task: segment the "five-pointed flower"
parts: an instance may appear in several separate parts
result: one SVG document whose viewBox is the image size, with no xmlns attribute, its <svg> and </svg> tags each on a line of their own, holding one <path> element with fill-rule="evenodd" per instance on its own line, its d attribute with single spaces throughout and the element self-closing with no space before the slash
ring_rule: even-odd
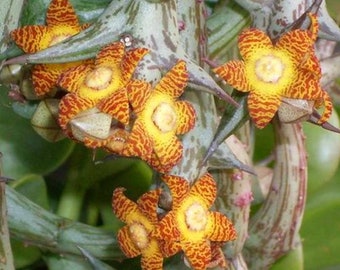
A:
<svg viewBox="0 0 340 270">
<path fill-rule="evenodd" d="M 95 107 L 100 111 L 109 115 L 125 125 L 129 124 L 129 105 L 126 87 L 130 81 L 136 66 L 141 59 L 148 51 L 146 48 L 138 48 L 130 50 L 126 52 L 123 42 L 115 42 L 104 47 L 97 55 L 94 63 L 83 64 L 73 68 L 69 69 L 61 75 L 58 82 L 59 86 L 70 92 L 62 98 L 59 107 L 59 123 L 62 129 L 67 129 L 68 122 L 79 113 Z"/>
<path fill-rule="evenodd" d="M 126 142 L 125 148 L 123 154 L 129 156 L 137 156 L 146 161 L 157 170 L 161 172 L 167 172 L 182 158 L 183 147 L 176 135 L 185 133 L 192 129 L 195 123 L 195 112 L 191 104 L 183 100 L 176 100 L 183 92 L 187 82 L 188 75 L 184 61 L 179 61 L 160 81 L 153 90 L 148 83 L 141 81 L 136 81 L 128 86 L 128 92 L 131 104 L 137 117 L 135 121 L 130 135 Z"/>
<path fill-rule="evenodd" d="M 230 220 L 225 216 L 218 212 L 209 211 L 216 197 L 217 188 L 214 180 L 211 175 L 207 173 L 197 180 L 194 185 L 190 188 L 189 183 L 179 176 L 163 175 L 163 181 L 168 185 L 173 199 L 172 208 L 160 222 L 156 230 L 156 236 L 165 240 L 166 245 L 170 245 L 179 246 L 184 252 L 191 265 L 195 269 L 205 269 L 213 261 L 210 241 L 224 242 L 236 239 L 236 232 Z"/>
<path fill-rule="evenodd" d="M 88 27 L 88 24 L 80 25 L 75 12 L 68 0 L 52 0 L 47 11 L 46 18 L 46 25 L 27 25 L 12 31 L 11 36 L 15 43 L 23 49 L 25 53 L 34 53 L 56 44 Z M 77 61 L 77 62 L 57 64 L 35 64 L 32 70 L 32 79 L 34 88 L 37 96 L 42 96 L 51 91 L 51 90 L 56 84 L 58 77 L 61 73 L 69 68 L 73 67 L 82 63 L 82 61 Z"/>
<path fill-rule="evenodd" d="M 130 258 L 141 255 L 141 265 L 142 269 L 158 270 L 162 269 L 163 257 L 160 247 L 160 243 L 156 238 L 152 236 L 154 229 L 158 222 L 157 211 L 157 206 L 160 194 L 160 190 L 154 190 L 143 194 L 136 203 L 128 199 L 123 193 L 124 189 L 122 188 L 116 188 L 113 194 L 112 205 L 115 215 L 128 225 L 121 228 L 118 232 L 117 238 L 121 248 L 125 255 Z"/>
<path fill-rule="evenodd" d="M 239 61 L 231 61 L 221 66 L 214 69 L 214 72 L 239 91 L 245 92 L 249 92 L 248 99 L 248 107 L 250 115 L 258 128 L 263 128 L 270 122 L 280 106 L 282 97 L 315 101 L 315 108 L 325 104 L 325 109 L 323 114 L 319 120 L 320 124 L 326 122 L 330 117 L 332 110 L 332 104 L 327 92 L 322 89 L 320 85 L 321 71 L 319 63 L 314 51 L 313 46 L 316 40 L 318 31 L 318 22 L 315 14 L 308 14 L 311 21 L 311 27 L 307 30 L 297 29 L 293 30 L 282 35 L 277 42 L 273 43 L 265 33 L 258 29 L 252 28 L 244 30 L 239 37 L 239 49 L 243 60 Z"/>
</svg>

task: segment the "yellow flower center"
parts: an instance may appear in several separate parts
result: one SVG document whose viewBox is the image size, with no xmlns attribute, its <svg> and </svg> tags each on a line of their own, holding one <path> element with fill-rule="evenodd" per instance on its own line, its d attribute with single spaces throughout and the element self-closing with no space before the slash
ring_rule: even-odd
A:
<svg viewBox="0 0 340 270">
<path fill-rule="evenodd" d="M 149 242 L 148 234 L 146 229 L 142 224 L 138 223 L 133 223 L 129 226 L 129 230 L 130 236 L 135 245 L 140 249 L 142 249 L 146 248 Z"/>
<path fill-rule="evenodd" d="M 53 36 L 53 37 L 50 43 L 49 42 L 49 47 L 61 42 L 71 36 L 72 35 L 57 35 Z"/>
<path fill-rule="evenodd" d="M 95 90 L 101 90 L 106 88 L 110 83 L 112 79 L 113 73 L 112 69 L 108 67 L 97 67 L 86 76 L 85 80 L 85 84 L 86 86 Z"/>
<path fill-rule="evenodd" d="M 266 55 L 257 60 L 255 64 L 255 72 L 258 79 L 264 82 L 269 83 L 275 83 L 280 79 L 283 74 L 283 72 L 285 67 L 280 58 L 277 57 L 272 55 Z"/>
<path fill-rule="evenodd" d="M 161 102 L 155 109 L 152 115 L 152 119 L 153 123 L 157 126 L 160 131 L 164 133 L 171 131 L 176 127 L 177 121 L 177 116 L 176 112 L 172 106 L 169 103 Z"/>
<path fill-rule="evenodd" d="M 192 204 L 186 209 L 185 214 L 185 221 L 188 228 L 189 229 L 193 231 L 200 231 L 204 230 L 207 224 L 208 219 L 206 209 L 200 204 L 196 202 Z"/>
</svg>

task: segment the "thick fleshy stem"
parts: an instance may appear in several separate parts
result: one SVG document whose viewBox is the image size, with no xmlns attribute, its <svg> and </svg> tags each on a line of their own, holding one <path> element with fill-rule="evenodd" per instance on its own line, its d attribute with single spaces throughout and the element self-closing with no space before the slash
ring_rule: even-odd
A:
<svg viewBox="0 0 340 270">
<path fill-rule="evenodd" d="M 251 219 L 249 226 L 249 237 L 245 244 L 244 254 L 248 264 L 251 269 L 267 269 L 279 258 L 300 244 L 299 233 L 305 206 L 307 179 L 307 162 L 305 144 L 304 145 L 305 138 L 300 124 L 282 124 L 276 118 L 273 122 L 276 144 L 275 152 L 276 160 L 273 177 L 270 190 L 265 202 L 255 215 Z"/>
</svg>

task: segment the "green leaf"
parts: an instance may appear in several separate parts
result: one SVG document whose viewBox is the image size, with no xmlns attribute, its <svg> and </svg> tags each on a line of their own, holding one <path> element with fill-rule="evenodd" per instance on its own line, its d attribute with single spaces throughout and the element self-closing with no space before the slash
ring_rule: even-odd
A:
<svg viewBox="0 0 340 270">
<path fill-rule="evenodd" d="M 305 214 L 301 230 L 301 237 L 303 240 L 305 264 L 305 269 L 313 270 L 328 269 L 332 269 L 332 266 L 340 264 L 339 249 L 340 251 L 340 220 L 339 216 L 340 202 L 339 189 L 340 191 L 340 170 L 339 170 L 333 180 L 326 185 L 316 193 L 308 197 Z"/>
<path fill-rule="evenodd" d="M 203 160 L 204 164 L 209 158 L 217 149 L 221 143 L 233 133 L 242 125 L 249 119 L 249 115 L 247 107 L 247 94 L 242 93 L 234 90 L 231 96 L 235 101 L 239 103 L 239 107 L 235 107 L 234 105 L 230 104 L 226 104 L 226 108 L 218 126 L 217 130 L 213 139 Z"/>
<path fill-rule="evenodd" d="M 299 246 L 289 252 L 278 260 L 270 269 L 271 270 L 285 270 L 289 269 L 296 270 L 303 270 L 304 268 L 303 251 L 303 247 L 301 243 Z"/>
<path fill-rule="evenodd" d="M 46 174 L 54 170 L 63 163 L 72 151 L 74 145 L 70 140 L 66 140 L 56 143 L 50 143 L 44 140 L 39 136 L 35 132 L 32 128 L 29 121 L 16 114 L 9 105 L 10 103 L 7 96 L 7 90 L 4 86 L 0 86 L 0 98 L 2 102 L 0 104 L 0 139 L 1 151 L 3 154 L 3 162 L 4 174 L 9 177 L 17 179 L 22 177 L 26 174 Z"/>
</svg>

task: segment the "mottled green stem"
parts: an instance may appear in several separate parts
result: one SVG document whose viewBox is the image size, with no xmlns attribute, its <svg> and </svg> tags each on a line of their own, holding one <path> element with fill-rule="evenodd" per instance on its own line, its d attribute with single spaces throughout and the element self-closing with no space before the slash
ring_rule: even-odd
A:
<svg viewBox="0 0 340 270">
<path fill-rule="evenodd" d="M 249 237 L 246 242 L 244 253 L 245 257 L 250 269 L 267 269 L 279 258 L 290 250 L 300 244 L 299 235 L 299 231 L 304 211 L 307 181 L 307 164 L 304 140 L 305 138 L 300 124 L 284 124 L 275 119 L 273 123 L 276 141 L 274 173 L 270 190 L 267 198 L 263 205 L 251 219 L 249 227 Z"/>
<path fill-rule="evenodd" d="M 215 203 L 215 206 L 218 211 L 223 213 L 232 220 L 237 232 L 237 239 L 234 241 L 226 243 L 223 249 L 230 262 L 228 269 L 247 269 L 242 256 L 242 250 L 245 242 L 248 236 L 248 226 L 249 220 L 250 204 L 253 198 L 251 190 L 251 175 L 236 169 L 231 170 L 220 170 L 214 173 L 214 177 L 218 183 L 218 196 Z M 247 153 L 245 145 L 238 140 L 235 136 L 231 136 L 226 140 L 231 149 L 240 160 L 245 164 L 250 165 L 251 161 L 248 153 Z M 244 266 L 242 268 L 238 268 L 239 264 Z"/>
<path fill-rule="evenodd" d="M 6 195 L 8 206 L 8 223 L 11 230 L 11 235 L 19 240 L 24 242 L 29 245 L 37 246 L 44 250 L 61 255 L 83 256 L 77 246 L 79 246 L 89 252 L 96 258 L 107 260 L 120 260 L 124 258 L 113 233 L 91 226 L 60 217 L 47 211 L 18 193 L 8 186 Z"/>
<path fill-rule="evenodd" d="M 5 270 L 12 270 L 14 269 L 13 258 L 10 241 L 9 232 L 7 221 L 7 206 L 5 194 L 6 190 L 6 186 L 5 182 L 0 179 L 0 269 Z M 1 173 L 1 169 L 0 167 L 0 171 Z"/>
</svg>

